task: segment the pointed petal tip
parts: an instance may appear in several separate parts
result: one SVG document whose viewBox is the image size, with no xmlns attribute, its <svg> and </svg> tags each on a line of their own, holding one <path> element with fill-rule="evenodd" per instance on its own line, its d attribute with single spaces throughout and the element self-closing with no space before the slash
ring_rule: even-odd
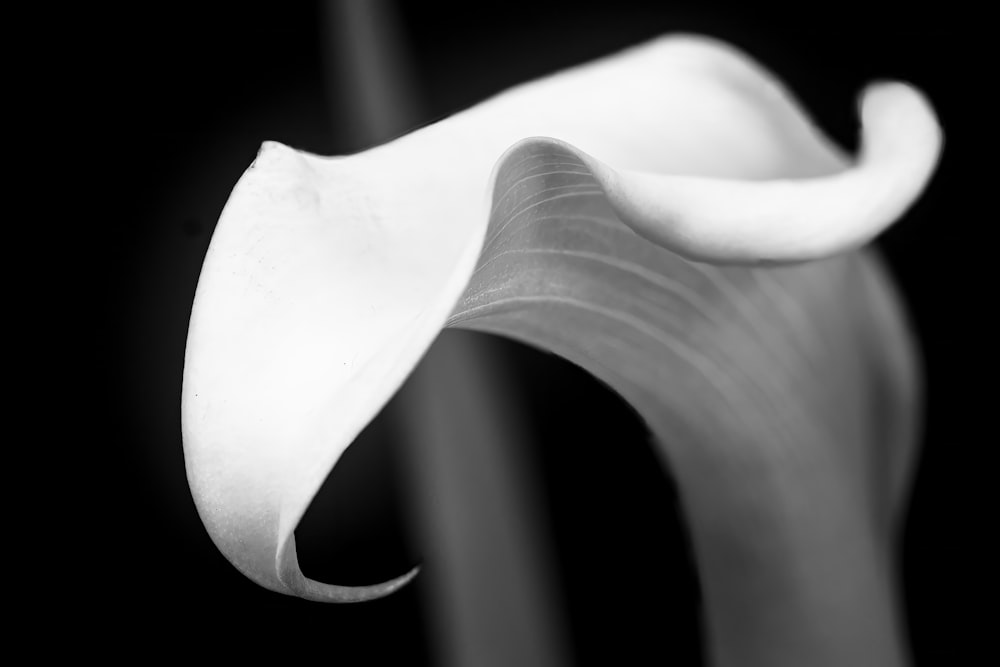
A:
<svg viewBox="0 0 1000 667">
<path fill-rule="evenodd" d="M 223 518 L 198 496 L 196 502 L 209 533 L 218 550 L 246 577 L 263 588 L 279 593 L 319 602 L 338 603 L 364 602 L 385 597 L 401 589 L 414 579 L 421 569 L 418 565 L 401 575 L 379 583 L 367 585 L 334 585 L 310 579 L 299 569 L 294 531 L 286 535 L 280 526 L 281 522 L 267 507 L 258 507 L 256 511 L 247 510 L 234 520 Z"/>
<path fill-rule="evenodd" d="M 278 578 L 284 587 L 283 592 L 313 601 L 333 603 L 349 603 L 369 601 L 385 597 L 399 590 L 411 581 L 419 573 L 420 565 L 416 566 L 404 574 L 389 580 L 372 585 L 346 586 L 323 583 L 306 577 L 299 568 L 297 558 L 294 533 L 284 542 L 284 548 L 279 550 L 275 564 L 278 574 Z"/>
<path fill-rule="evenodd" d="M 311 601 L 334 603 L 340 604 L 373 601 L 390 595 L 404 587 L 417 576 L 420 570 L 420 566 L 416 566 L 408 572 L 400 576 L 378 584 L 358 586 L 343 586 L 327 584 L 303 577 L 304 586 L 296 590 L 296 594 Z"/>
<path fill-rule="evenodd" d="M 263 169 L 298 166 L 304 165 L 308 154 L 276 141 L 267 140 L 262 142 L 254 159 L 248 167 L 248 171 Z"/>
<path fill-rule="evenodd" d="M 289 148 L 287 146 L 279 142 L 272 140 L 266 140 L 262 142 L 257 154 L 258 156 L 267 153 Z"/>
</svg>

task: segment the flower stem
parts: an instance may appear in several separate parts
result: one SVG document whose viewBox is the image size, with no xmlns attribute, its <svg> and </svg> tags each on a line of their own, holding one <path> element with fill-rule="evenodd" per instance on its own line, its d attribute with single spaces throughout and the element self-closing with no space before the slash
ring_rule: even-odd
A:
<svg viewBox="0 0 1000 667">
<path fill-rule="evenodd" d="M 441 665 L 556 667 L 572 663 L 557 591 L 544 518 L 530 474 L 517 452 L 528 436 L 509 391 L 495 350 L 480 336 L 462 331 L 446 331 L 432 348 L 400 393 L 408 467 L 415 514 L 428 558 L 422 575 L 430 592 L 429 609 L 438 628 L 437 643 Z"/>
<path fill-rule="evenodd" d="M 747 480 L 715 480 L 711 485 L 680 475 L 703 592 L 708 653 L 713 667 L 789 667 L 807 665 L 818 667 L 900 667 L 907 664 L 898 613 L 888 540 L 879 538 L 861 495 L 831 470 L 819 474 L 798 476 L 775 487 L 748 486 Z"/>
</svg>

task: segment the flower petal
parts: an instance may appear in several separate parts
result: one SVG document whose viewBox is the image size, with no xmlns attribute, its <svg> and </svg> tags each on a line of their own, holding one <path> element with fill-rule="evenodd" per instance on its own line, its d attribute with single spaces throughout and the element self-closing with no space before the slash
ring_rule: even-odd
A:
<svg viewBox="0 0 1000 667">
<path fill-rule="evenodd" d="M 720 665 L 899 664 L 900 649 L 889 565 L 892 523 L 903 501 L 905 472 L 913 453 L 917 376 L 913 345 L 887 277 L 872 252 L 861 251 L 813 262 L 777 267 L 720 266 L 691 261 L 639 237 L 621 223 L 584 157 L 561 142 L 536 140 L 520 144 L 505 157 L 498 170 L 494 210 L 480 262 L 449 324 L 513 337 L 575 362 L 615 389 L 639 412 L 655 436 L 656 447 L 677 481 L 693 539 L 705 595 L 710 645 Z"/>
<path fill-rule="evenodd" d="M 729 262 L 796 261 L 831 254 L 864 243 L 897 216 L 917 196 L 936 160 L 940 137 L 928 108 L 914 91 L 898 85 L 876 89 L 866 98 L 863 160 L 856 168 L 814 127 L 777 83 L 740 53 L 708 39 L 672 36 L 513 90 L 390 144 L 345 158 L 319 158 L 268 142 L 235 188 L 217 226 L 200 278 L 189 330 L 182 403 L 183 433 L 188 477 L 199 513 L 217 546 L 243 573 L 270 589 L 311 598 L 344 601 L 384 594 L 406 580 L 356 590 L 314 582 L 298 572 L 292 531 L 340 454 L 403 382 L 460 301 L 456 324 L 483 307 L 477 327 L 509 331 L 514 320 L 518 335 L 621 376 L 639 368 L 657 382 L 623 394 L 633 400 L 687 407 L 672 412 L 692 432 L 715 412 L 706 404 L 684 399 L 691 382 L 709 382 L 718 399 L 736 404 L 730 426 L 759 422 L 775 410 L 769 397 L 758 405 L 725 388 L 733 375 L 719 366 L 733 357 L 745 328 L 722 327 L 711 354 L 693 334 L 710 330 L 720 305 L 724 321 L 739 316 L 777 336 L 784 335 L 741 290 L 764 275 L 746 270 L 730 275 L 681 260 L 678 254 Z M 802 271 L 802 287 L 788 292 L 786 306 L 764 304 L 766 312 L 817 299 L 832 304 L 828 279 L 833 271 L 842 285 L 859 259 L 852 257 Z M 652 340 L 678 362 L 654 367 L 626 346 L 648 349 Z M 531 305 L 500 317 L 505 293 Z M 550 273 L 526 258 L 550 254 L 561 267 Z M 535 225 L 526 240 L 516 225 L 533 226 L 547 210 L 556 220 L 552 225 Z M 839 216 L 816 213 L 836 199 Z M 796 345 L 812 345 L 811 339 L 789 334 Z M 786 390 L 806 381 L 794 373 Z M 597 221 L 574 230 L 575 218 Z M 742 382 L 756 382 L 756 365 Z M 631 230 L 670 248 L 652 245 Z M 509 246 L 518 256 L 493 250 Z"/>
<path fill-rule="evenodd" d="M 863 461 L 873 440 L 899 447 L 913 440 L 912 427 L 902 423 L 912 415 L 914 398 L 896 398 L 915 384 L 912 345 L 892 288 L 877 259 L 869 250 L 780 267 L 726 266 L 690 261 L 633 233 L 621 220 L 583 154 L 555 140 L 530 140 L 518 145 L 504 157 L 498 170 L 493 213 L 480 259 L 448 325 L 502 334 L 554 352 L 583 366 L 623 395 L 643 415 L 675 455 L 706 455 L 707 442 L 734 466 L 784 456 L 792 446 L 797 457 L 804 456 L 807 441 L 824 450 L 830 441 L 866 449 L 849 453 L 861 476 L 874 467 Z M 897 430 L 873 429 L 887 416 Z M 906 403 L 892 408 L 888 402 L 900 400 Z"/>
</svg>

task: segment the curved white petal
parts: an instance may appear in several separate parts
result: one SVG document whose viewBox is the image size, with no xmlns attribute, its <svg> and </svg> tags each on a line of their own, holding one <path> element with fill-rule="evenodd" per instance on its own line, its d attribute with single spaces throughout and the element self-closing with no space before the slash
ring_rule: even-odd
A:
<svg viewBox="0 0 1000 667">
<path fill-rule="evenodd" d="M 528 137 L 554 137 L 587 164 L 599 187 L 624 222 L 642 235 L 690 257 L 726 261 L 796 261 L 833 253 L 865 242 L 893 220 L 917 196 L 936 160 L 941 138 L 928 107 L 914 91 L 898 84 L 871 90 L 862 108 L 864 154 L 855 167 L 816 129 L 775 81 L 741 54 L 724 45 L 695 37 L 671 37 L 517 88 L 437 124 L 370 151 L 345 158 L 320 158 L 268 142 L 234 189 L 217 226 L 202 271 L 190 323 L 182 400 L 183 435 L 188 478 L 200 515 L 217 546 L 243 573 L 270 589 L 317 599 L 352 600 L 379 594 L 404 582 L 404 577 L 383 588 L 354 590 L 311 581 L 298 572 L 292 531 L 338 457 L 402 383 L 446 321 L 465 290 L 480 255 L 494 199 L 495 166 L 509 148 Z"/>
<path fill-rule="evenodd" d="M 610 168 L 591 164 L 602 177 L 611 202 L 619 216 L 639 234 L 692 259 L 725 263 L 808 261 L 851 250 L 869 242 L 904 212 L 923 190 L 937 162 L 943 137 L 928 102 L 915 90 L 901 83 L 872 85 L 861 98 L 862 152 L 857 164 L 839 173 L 818 177 L 779 178 L 763 182 L 631 171 L 615 173 Z"/>
</svg>

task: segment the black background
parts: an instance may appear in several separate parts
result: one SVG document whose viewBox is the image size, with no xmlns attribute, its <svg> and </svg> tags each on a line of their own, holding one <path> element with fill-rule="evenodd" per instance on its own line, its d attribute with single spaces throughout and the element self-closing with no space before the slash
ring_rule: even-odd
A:
<svg viewBox="0 0 1000 667">
<path fill-rule="evenodd" d="M 327 155 L 355 149 L 336 99 L 325 84 L 320 13 L 315 3 L 136 6 L 59 19 L 64 31 L 47 36 L 70 83 L 56 91 L 62 147 L 85 182 L 62 229 L 77 262 L 60 298 L 66 324 L 80 333 L 69 353 L 85 363 L 64 368 L 62 391 L 78 398 L 63 468 L 70 478 L 40 524 L 53 545 L 46 575 L 57 586 L 44 621 L 79 630 L 75 646 L 85 651 L 161 653 L 208 650 L 238 660 L 275 647 L 293 657 L 314 651 L 342 664 L 432 664 L 420 581 L 387 599 L 363 605 L 317 605 L 267 592 L 246 580 L 216 552 L 198 518 L 186 487 L 179 429 L 179 394 L 187 320 L 202 257 L 228 192 L 266 138 Z M 964 664 L 977 638 L 974 601 L 986 572 L 973 562 L 986 530 L 972 475 L 983 464 L 985 395 L 970 381 L 985 364 L 983 249 L 968 248 L 971 227 L 985 224 L 966 205 L 967 131 L 964 81 L 968 51 L 943 9 L 884 16 L 867 6 L 801 4 L 795 11 L 727 8 L 711 3 L 466 3 L 400 2 L 399 18 L 424 122 L 465 107 L 503 88 L 671 31 L 703 32 L 739 45 L 779 75 L 830 134 L 849 147 L 856 144 L 855 96 L 868 80 L 893 78 L 913 82 L 932 99 L 945 127 L 946 147 L 940 170 L 922 200 L 880 241 L 903 288 L 924 349 L 928 391 L 926 435 L 903 540 L 905 607 L 917 665 Z M 641 425 L 620 401 L 582 372 L 549 356 L 511 344 L 504 346 L 539 433 L 529 453 L 541 479 L 558 551 L 560 581 L 579 664 L 689 664 L 698 657 L 697 595 L 670 480 L 654 458 Z M 318 579 L 345 584 L 371 583 L 402 573 L 422 558 L 409 529 L 391 439 L 374 434 L 350 449 L 298 531 L 303 569 Z"/>
</svg>

